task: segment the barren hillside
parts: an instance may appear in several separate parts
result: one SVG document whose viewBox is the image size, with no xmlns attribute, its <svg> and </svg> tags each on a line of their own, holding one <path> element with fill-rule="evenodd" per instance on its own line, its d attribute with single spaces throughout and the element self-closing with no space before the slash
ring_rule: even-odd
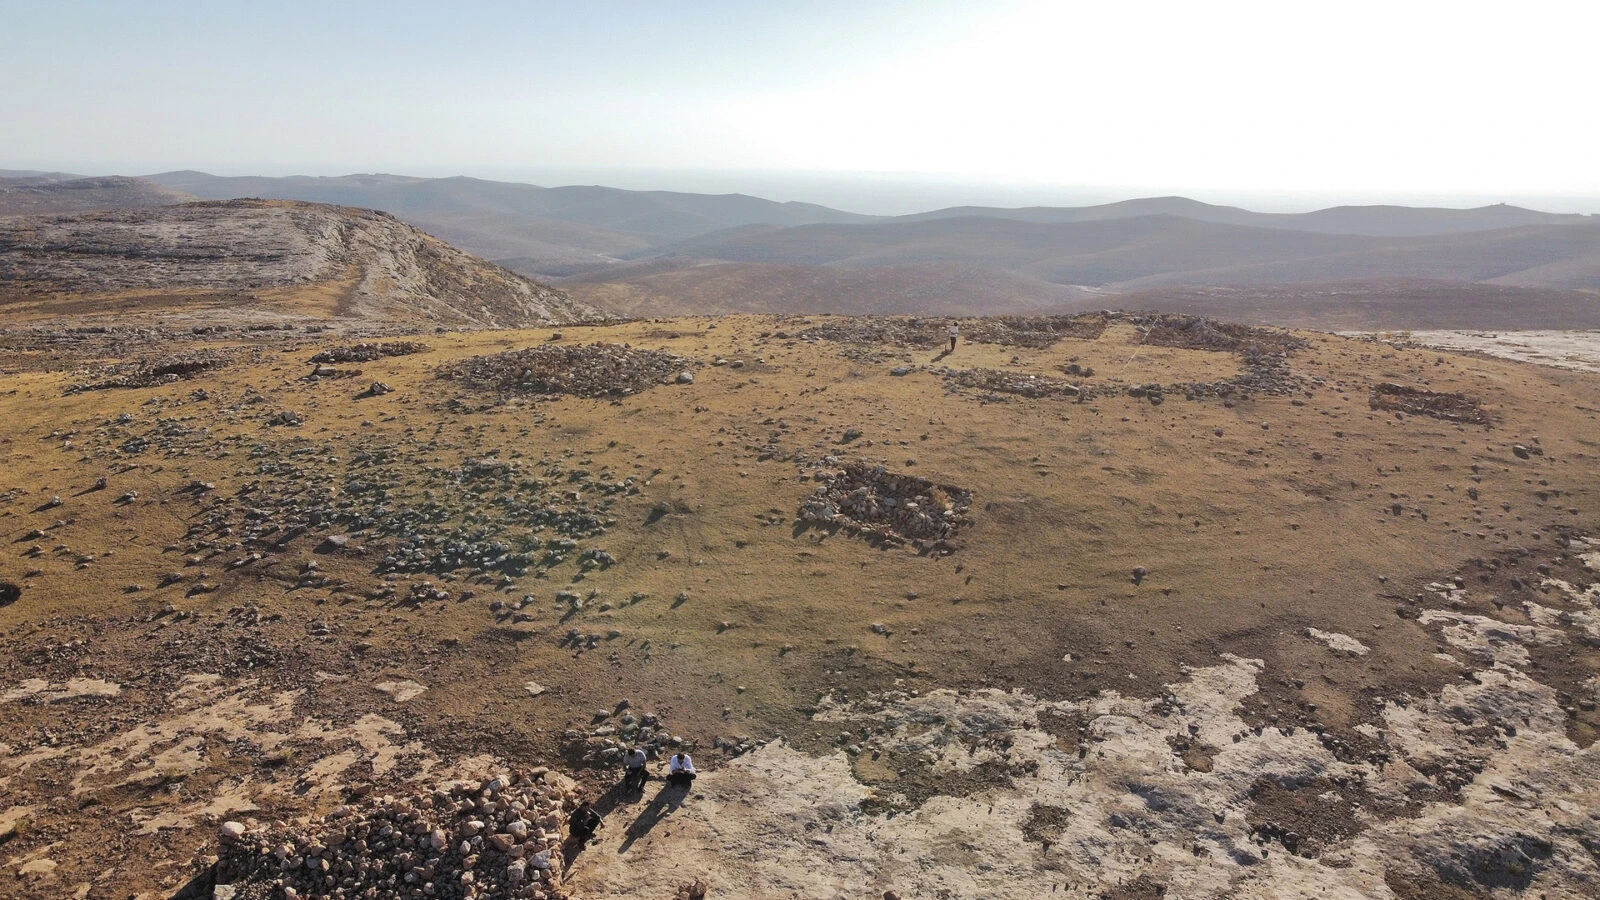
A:
<svg viewBox="0 0 1600 900">
<path fill-rule="evenodd" d="M 960 344 L 948 352 L 943 319 L 739 316 L 435 334 L 361 344 L 303 332 L 7 325 L 0 335 L 0 643 L 0 896 L 108 898 L 358 896 L 488 898 L 710 897 L 1283 898 L 1594 897 L 1600 880 L 1600 453 L 1600 375 L 1463 354 L 1164 314 L 962 319 Z M 575 789 L 607 816 L 595 846 L 562 846 Z M 622 746 L 647 747 L 655 777 L 639 792 L 618 788 Z M 689 791 L 661 784 L 666 755 L 689 749 L 701 773 Z"/>
<path fill-rule="evenodd" d="M 0 303 L 11 322 L 71 315 L 91 321 L 107 318 L 184 316 L 216 325 L 218 315 L 247 319 L 317 320 L 397 326 L 438 325 L 511 326 L 572 321 L 595 311 L 543 285 L 472 256 L 381 212 L 284 201 L 236 200 L 53 217 L 29 217 L 0 221 Z"/>
<path fill-rule="evenodd" d="M 660 257 L 558 281 L 560 287 L 579 299 L 608 310 L 632 316 L 746 313 L 783 313 L 794 309 L 836 314 L 871 314 L 974 315 L 1052 311 L 1102 305 L 1105 298 L 1086 290 L 969 265 L 933 263 L 919 266 L 842 267 L 723 262 Z"/>
<path fill-rule="evenodd" d="M 72 213 L 97 210 L 136 209 L 174 204 L 195 200 L 194 196 L 145 179 L 111 176 L 106 177 L 57 179 L 49 177 L 19 178 L 0 178 L 0 217 Z"/>
</svg>

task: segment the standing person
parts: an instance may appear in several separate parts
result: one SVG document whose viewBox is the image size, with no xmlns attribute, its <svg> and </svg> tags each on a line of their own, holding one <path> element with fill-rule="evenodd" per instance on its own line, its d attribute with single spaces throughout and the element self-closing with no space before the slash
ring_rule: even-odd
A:
<svg viewBox="0 0 1600 900">
<path fill-rule="evenodd" d="M 646 767 L 647 755 L 644 749 L 636 746 L 624 753 L 624 762 L 625 774 L 623 782 L 624 788 L 628 790 L 642 790 L 648 775 Z"/>
<path fill-rule="evenodd" d="M 688 753 L 680 752 L 669 758 L 669 766 L 668 781 L 670 785 L 687 788 L 691 785 L 696 776 L 692 759 Z"/>
<path fill-rule="evenodd" d="M 953 320 L 949 323 L 947 331 L 949 339 L 949 352 L 953 352 L 956 347 L 960 332 L 959 324 Z"/>
</svg>

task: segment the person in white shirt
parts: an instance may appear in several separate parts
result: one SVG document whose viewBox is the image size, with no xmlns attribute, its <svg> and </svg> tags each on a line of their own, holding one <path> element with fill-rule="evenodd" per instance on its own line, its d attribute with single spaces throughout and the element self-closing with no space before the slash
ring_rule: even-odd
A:
<svg viewBox="0 0 1600 900">
<path fill-rule="evenodd" d="M 647 759 L 646 751 L 639 747 L 634 747 L 624 754 L 625 777 L 623 783 L 626 790 L 642 790 L 648 776 L 646 767 Z"/>
<path fill-rule="evenodd" d="M 960 331 L 958 323 L 952 320 L 948 327 L 948 335 L 950 343 L 949 352 L 953 352 L 956 347 Z"/>
<path fill-rule="evenodd" d="M 692 758 L 685 751 L 674 754 L 669 760 L 668 773 L 668 781 L 670 785 L 687 788 L 692 783 L 696 776 Z"/>
</svg>

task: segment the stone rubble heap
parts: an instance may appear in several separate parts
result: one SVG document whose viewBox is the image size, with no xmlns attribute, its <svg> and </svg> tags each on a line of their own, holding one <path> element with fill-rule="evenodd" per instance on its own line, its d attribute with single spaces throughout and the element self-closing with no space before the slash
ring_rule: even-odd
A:
<svg viewBox="0 0 1600 900">
<path fill-rule="evenodd" d="M 1243 353 L 1248 357 L 1264 354 L 1282 354 L 1307 347 L 1307 342 L 1286 330 L 1257 327 L 1183 314 L 1128 314 L 1117 317 L 1138 326 L 1142 343 L 1155 346 Z"/>
<path fill-rule="evenodd" d="M 545 768 L 511 777 L 498 776 L 482 782 L 457 782 L 441 786 L 426 797 L 384 797 L 365 807 L 340 807 L 309 826 L 295 827 L 282 824 L 253 829 L 235 821 L 222 825 L 214 880 L 237 900 L 311 898 L 427 898 L 431 900 L 473 900 L 477 898 L 519 898 L 553 900 L 567 896 L 562 887 L 562 836 L 567 814 L 579 802 L 574 789 L 548 777 Z"/>
<path fill-rule="evenodd" d="M 801 522 L 821 526 L 844 526 L 853 532 L 896 544 L 910 542 L 939 541 L 950 537 L 971 521 L 967 515 L 972 499 L 971 492 L 951 485 L 938 485 L 917 476 L 890 472 L 884 467 L 865 462 L 847 462 L 842 470 L 830 476 L 821 476 L 826 480 L 801 506 L 798 516 Z"/>
<path fill-rule="evenodd" d="M 524 395 L 572 395 L 586 397 L 629 395 L 666 382 L 691 383 L 693 378 L 681 379 L 693 361 L 661 351 L 637 349 L 630 346 L 596 342 L 588 345 L 548 345 L 468 358 L 440 368 L 437 373 L 440 378 L 454 380 L 472 388 Z"/>
<path fill-rule="evenodd" d="M 962 388 L 977 390 L 987 395 L 1002 394 L 1017 395 L 1034 399 L 1051 398 L 1077 398 L 1081 392 L 1081 387 L 1064 379 L 988 369 L 957 370 L 946 368 L 941 373 L 947 385 L 953 389 Z"/>
<path fill-rule="evenodd" d="M 1115 316 L 1102 313 L 1025 317 L 1021 316 L 988 317 L 961 323 L 962 338 L 970 341 L 1008 346 L 1043 348 L 1051 346 L 1064 337 L 1086 340 L 1098 339 Z"/>
<path fill-rule="evenodd" d="M 671 733 L 662 718 L 656 714 L 634 710 L 630 700 L 622 699 L 611 710 L 602 709 L 595 712 L 589 727 L 585 729 L 570 729 L 564 733 L 565 754 L 569 761 L 593 768 L 608 769 L 622 765 L 624 749 L 632 747 L 644 749 L 651 761 L 665 760 L 672 752 L 689 747 L 684 738 Z M 577 646 L 586 638 L 573 629 L 562 642 L 562 646 Z"/>
<path fill-rule="evenodd" d="M 236 354 L 226 350 L 205 348 L 186 351 L 178 354 L 144 359 L 135 363 L 113 365 L 100 370 L 97 380 L 74 383 L 65 390 L 68 395 L 86 392 L 118 388 L 135 388 L 165 385 L 192 377 L 196 374 L 222 368 L 230 364 Z"/>
<path fill-rule="evenodd" d="M 432 348 L 423 343 L 412 341 L 392 341 L 390 342 L 362 342 L 351 345 L 331 348 L 321 351 L 310 358 L 309 362 L 316 364 L 334 364 L 354 362 L 369 362 L 385 357 L 401 356 L 427 352 Z"/>
<path fill-rule="evenodd" d="M 1263 354 L 1258 356 L 1247 356 L 1243 361 L 1243 371 L 1238 375 L 1214 382 L 1193 382 L 1179 383 L 1163 389 L 1176 394 L 1183 394 L 1189 401 L 1215 397 L 1227 400 L 1234 398 L 1244 399 L 1254 395 L 1286 396 L 1307 390 L 1307 378 L 1292 372 L 1283 356 Z"/>
<path fill-rule="evenodd" d="M 1420 415 L 1453 422 L 1488 426 L 1493 424 L 1489 414 L 1482 409 L 1481 401 L 1462 393 L 1435 392 L 1385 381 L 1371 388 L 1369 403 L 1371 409 L 1393 411 L 1413 415 Z"/>
<path fill-rule="evenodd" d="M 977 319 L 959 319 L 962 340 L 1006 346 L 1041 348 L 1050 346 L 1063 337 L 1095 340 L 1104 331 L 1112 317 L 1102 313 L 1027 317 L 1011 316 Z M 806 340 L 824 340 L 853 345 L 894 346 L 913 349 L 929 349 L 947 345 L 949 319 L 916 317 L 833 317 L 802 332 L 797 337 Z"/>
</svg>

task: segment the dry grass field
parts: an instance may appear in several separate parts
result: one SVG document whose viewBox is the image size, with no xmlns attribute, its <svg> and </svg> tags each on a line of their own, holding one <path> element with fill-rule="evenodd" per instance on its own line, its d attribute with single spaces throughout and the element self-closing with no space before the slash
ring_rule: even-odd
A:
<svg viewBox="0 0 1600 900">
<path fill-rule="evenodd" d="M 1600 884 L 1599 574 L 1600 395 L 1597 375 L 1316 333 L 1232 332 L 1178 320 L 1123 316 L 1050 340 L 963 319 L 964 339 L 946 354 L 941 321 L 735 316 L 416 335 L 422 352 L 339 363 L 313 378 L 312 355 L 351 340 L 296 330 L 79 334 L 43 326 L 0 333 L 0 580 L 18 589 L 0 616 L 0 897 L 170 897 L 208 867 L 220 821 L 292 822 L 458 777 L 549 765 L 602 799 L 608 827 L 565 873 L 573 896 L 666 897 L 699 878 L 714 897 L 1356 896 L 1591 896 Z M 802 520 L 806 501 L 851 461 L 928 481 L 936 503 L 970 491 L 966 518 L 933 538 L 896 539 L 907 496 L 875 497 L 885 529 Z M 662 748 L 692 747 L 703 775 L 687 798 L 619 795 L 612 742 L 632 739 L 648 713 Z M 593 351 L 594 370 L 554 372 L 575 394 L 538 393 L 535 355 L 516 356 L 493 387 L 442 374 L 471 357 L 600 343 L 678 358 Z M 1370 404 L 1383 382 L 1466 397 L 1398 412 Z M 647 358 L 663 368 L 623 392 L 602 392 Z M 83 389 L 122 375 L 167 371 L 150 386 Z M 1428 415 L 1473 403 L 1487 426 Z M 491 896 L 466 883 L 440 884 L 434 896 Z"/>
</svg>

